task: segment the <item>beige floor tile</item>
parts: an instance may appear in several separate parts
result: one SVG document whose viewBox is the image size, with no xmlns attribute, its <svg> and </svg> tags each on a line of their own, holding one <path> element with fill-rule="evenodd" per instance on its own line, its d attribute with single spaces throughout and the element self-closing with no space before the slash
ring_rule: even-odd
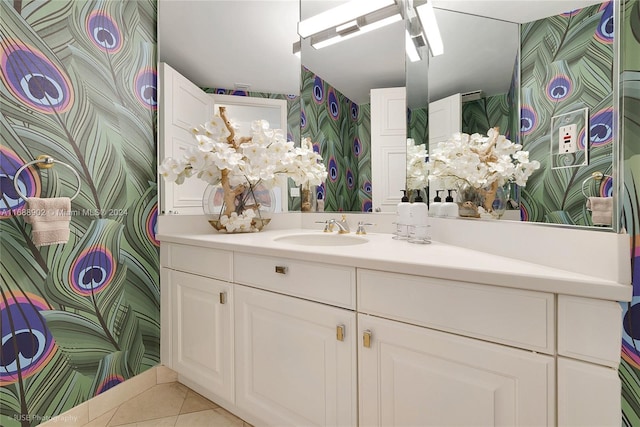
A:
<svg viewBox="0 0 640 427">
<path fill-rule="evenodd" d="M 217 409 L 219 406 L 191 390 L 189 390 L 187 394 L 179 414 L 184 414 L 206 410 L 213 409 Z"/>
<path fill-rule="evenodd" d="M 221 408 L 214 410 L 209 410 L 180 415 L 179 414 L 175 427 L 243 427 L 243 421 L 232 415 Z"/>
<path fill-rule="evenodd" d="M 157 380 L 156 370 L 152 368 L 127 380 L 91 399 L 87 402 L 89 406 L 88 410 L 89 420 L 95 419 L 99 417 L 147 390 L 154 386 Z"/>
<path fill-rule="evenodd" d="M 178 415 L 187 394 L 188 388 L 181 384 L 177 383 L 158 384 L 134 398 L 122 404 L 118 409 L 111 420 L 109 425 L 112 426 L 135 423 L 148 420 L 168 417 Z"/>
<path fill-rule="evenodd" d="M 175 424 L 178 416 L 172 416 L 170 417 L 166 417 L 148 420 L 119 426 L 117 427 L 173 427 Z"/>
<path fill-rule="evenodd" d="M 107 427 L 114 414 L 116 413 L 117 409 L 118 408 L 114 408 L 114 409 L 91 421 L 83 427 Z"/>
</svg>

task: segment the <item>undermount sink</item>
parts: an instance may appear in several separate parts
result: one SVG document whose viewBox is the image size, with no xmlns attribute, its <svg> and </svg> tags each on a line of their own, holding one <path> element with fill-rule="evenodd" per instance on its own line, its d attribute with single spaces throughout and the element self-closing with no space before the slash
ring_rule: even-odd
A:
<svg viewBox="0 0 640 427">
<path fill-rule="evenodd" d="M 295 234 L 282 236 L 274 238 L 274 241 L 307 246 L 346 246 L 363 244 L 368 242 L 368 239 L 355 235 L 332 233 L 324 233 L 320 234 Z"/>
</svg>

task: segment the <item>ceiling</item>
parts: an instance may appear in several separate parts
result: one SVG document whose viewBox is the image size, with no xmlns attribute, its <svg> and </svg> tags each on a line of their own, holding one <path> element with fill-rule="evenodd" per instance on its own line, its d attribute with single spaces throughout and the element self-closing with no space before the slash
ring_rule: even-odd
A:
<svg viewBox="0 0 640 427">
<path fill-rule="evenodd" d="M 300 59 L 292 54 L 292 44 L 299 40 L 297 28 L 300 12 L 299 0 L 158 0 L 158 40 L 159 58 L 199 86 L 232 89 L 237 85 L 248 85 L 250 91 L 299 95 L 300 75 Z M 445 55 L 430 59 L 429 70 L 430 99 L 437 99 L 450 90 L 463 92 L 480 89 L 489 94 L 507 92 L 517 49 L 517 27 L 514 23 L 527 22 L 600 2 L 593 0 L 432 0 L 437 13 L 445 45 Z M 315 52 L 318 56 L 310 58 L 311 47 L 303 45 L 303 64 L 357 103 L 368 102 L 369 88 L 405 85 L 404 51 L 397 46 L 404 46 L 404 23 L 398 23 Z M 303 15 L 339 4 L 344 0 L 302 0 Z M 470 40 L 479 41 L 482 37 L 486 42 L 473 50 L 473 54 L 463 53 Z M 491 40 L 510 41 L 509 46 L 500 48 Z M 508 22 L 482 20 L 479 16 L 488 16 Z M 445 10 L 464 12 L 467 16 Z M 457 89 L 463 81 L 465 89 Z M 505 49 L 514 53 L 504 55 Z"/>
</svg>

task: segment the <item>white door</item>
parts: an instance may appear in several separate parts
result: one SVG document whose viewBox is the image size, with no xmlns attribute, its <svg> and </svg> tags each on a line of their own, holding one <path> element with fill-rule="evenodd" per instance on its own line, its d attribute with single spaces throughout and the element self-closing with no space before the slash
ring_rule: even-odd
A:
<svg viewBox="0 0 640 427">
<path fill-rule="evenodd" d="M 406 119 L 407 115 L 406 100 L 406 91 L 404 87 L 397 88 L 371 89 L 371 155 L 372 177 L 372 203 L 374 211 L 389 212 L 395 212 L 398 204 L 401 200 L 402 192 L 406 187 Z"/>
<path fill-rule="evenodd" d="M 160 161 L 166 157 L 182 158 L 186 149 L 197 144 L 191 129 L 196 126 L 212 119 L 214 112 L 214 103 L 213 98 L 165 63 L 160 63 L 160 77 L 161 89 L 160 96 L 159 157 Z M 203 181 L 194 178 L 185 180 L 183 184 L 179 185 L 162 181 L 160 185 L 160 201 L 162 208 L 162 213 L 171 214 L 203 214 L 202 204 L 203 194 L 207 184 Z"/>
<path fill-rule="evenodd" d="M 457 93 L 448 97 L 429 103 L 429 143 L 432 148 L 439 142 L 448 140 L 455 132 L 461 132 L 462 127 L 461 98 L 461 94 Z"/>
<path fill-rule="evenodd" d="M 547 356 L 370 316 L 358 315 L 359 343 L 359 410 L 361 426 L 534 426 L 554 425 L 555 420 L 555 402 L 554 358 Z M 367 343 L 365 334 L 371 339 Z"/>
<path fill-rule="evenodd" d="M 236 356 L 236 406 L 253 414 L 266 425 L 279 426 L 357 426 L 355 316 L 351 311 L 304 300 L 237 285 L 235 290 Z M 338 328 L 342 328 L 342 337 L 338 336 Z"/>
<path fill-rule="evenodd" d="M 173 354 L 173 369 L 182 376 L 220 397 L 232 403 L 234 398 L 233 349 L 233 298 L 231 285 L 226 282 L 176 271 L 170 271 L 170 278 L 172 314 Z"/>
</svg>

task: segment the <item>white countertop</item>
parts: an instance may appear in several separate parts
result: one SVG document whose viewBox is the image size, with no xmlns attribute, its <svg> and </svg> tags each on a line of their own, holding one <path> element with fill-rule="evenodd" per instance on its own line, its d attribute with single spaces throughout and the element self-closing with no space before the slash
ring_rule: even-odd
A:
<svg viewBox="0 0 640 427">
<path fill-rule="evenodd" d="M 619 301 L 631 301 L 633 287 L 628 283 L 621 283 L 505 257 L 436 242 L 423 245 L 393 239 L 391 234 L 368 234 L 364 237 L 369 241 L 363 244 L 344 246 L 308 246 L 275 241 L 277 237 L 292 234 L 321 234 L 323 231 L 304 229 L 289 229 L 285 230 L 267 230 L 255 233 L 228 234 L 215 232 L 202 234 L 161 234 L 157 236 L 161 242 L 174 243 L 263 255 L 401 273 L 538 291 Z"/>
</svg>

